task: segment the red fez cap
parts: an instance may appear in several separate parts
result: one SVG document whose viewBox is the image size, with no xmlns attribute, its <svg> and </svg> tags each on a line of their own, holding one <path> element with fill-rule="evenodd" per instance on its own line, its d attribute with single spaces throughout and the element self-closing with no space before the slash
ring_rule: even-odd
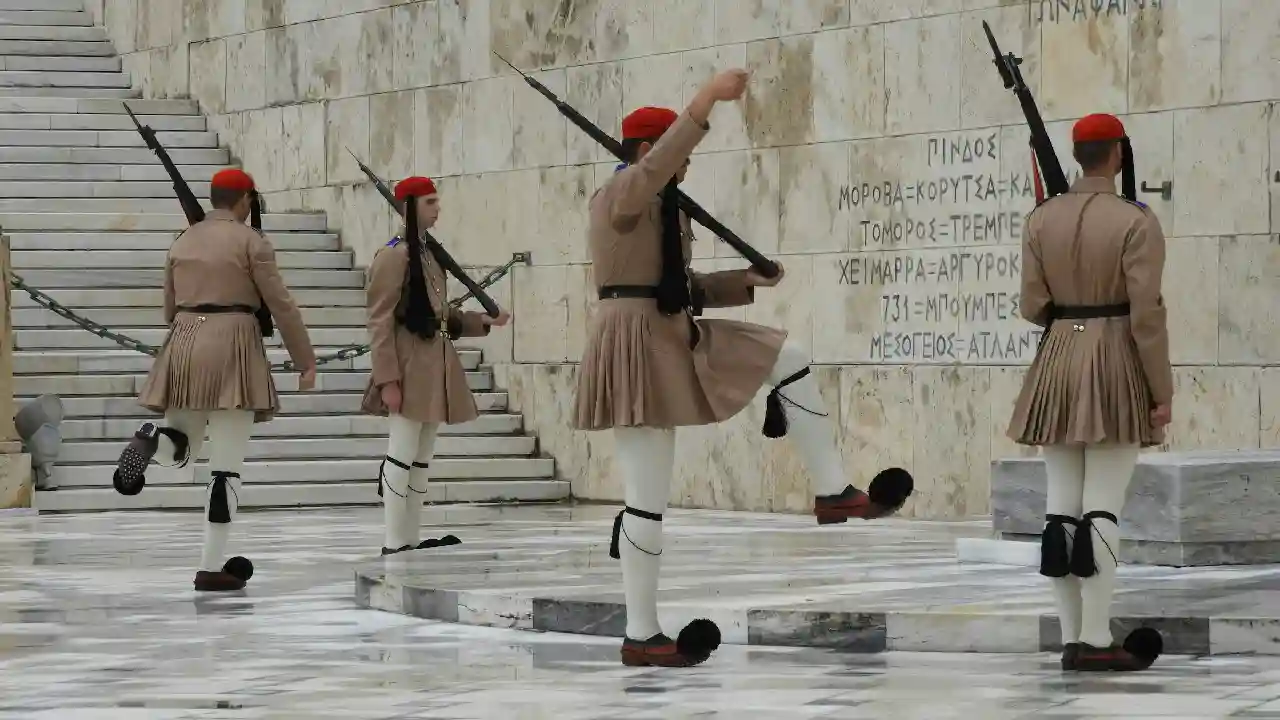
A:
<svg viewBox="0 0 1280 720">
<path fill-rule="evenodd" d="M 1097 141 L 1119 141 L 1125 137 L 1125 128 L 1119 119 L 1112 115 L 1106 114 L 1091 114 L 1079 120 L 1073 127 L 1073 142 L 1077 143 Z"/>
<path fill-rule="evenodd" d="M 652 139 L 661 136 L 676 120 L 678 116 L 676 112 L 667 108 L 651 107 L 643 107 L 634 111 L 625 117 L 622 122 L 623 139 Z"/>
<path fill-rule="evenodd" d="M 394 193 L 395 198 L 402 201 L 411 195 L 418 197 L 437 194 L 437 190 L 433 181 L 429 178 L 418 176 L 414 176 L 402 180 L 395 186 Z"/>
<path fill-rule="evenodd" d="M 211 187 L 240 192 L 249 192 L 254 190 L 255 186 L 253 178 L 242 170 L 235 168 L 229 168 L 220 171 L 214 175 L 211 181 Z"/>
</svg>

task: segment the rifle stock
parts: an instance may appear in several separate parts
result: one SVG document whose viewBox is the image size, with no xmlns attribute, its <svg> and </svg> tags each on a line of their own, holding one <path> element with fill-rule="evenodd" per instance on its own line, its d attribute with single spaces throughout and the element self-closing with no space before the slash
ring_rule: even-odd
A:
<svg viewBox="0 0 1280 720">
<path fill-rule="evenodd" d="M 1021 105 L 1031 136 L 1030 143 L 1034 153 L 1034 162 L 1038 162 L 1048 198 L 1067 192 L 1069 184 L 1035 101 L 1020 72 L 1021 58 L 1012 53 L 1002 54 L 989 24 L 983 20 L 983 27 L 994 56 L 994 61 L 1005 87 L 1013 92 Z"/>
<path fill-rule="evenodd" d="M 777 264 L 767 258 L 713 217 L 694 200 L 682 191 L 677 191 L 679 206 L 691 220 L 703 226 L 720 238 L 746 259 L 760 274 L 767 278 L 777 277 L 779 270 Z M 626 162 L 621 143 L 597 126 L 571 106 L 561 100 L 551 91 L 495 52 L 496 56 L 518 73 L 527 84 L 554 104 L 560 113 L 599 144 L 603 146 L 620 161 Z"/>
<path fill-rule="evenodd" d="M 474 281 L 467 274 L 446 249 L 426 229 L 420 229 L 427 247 L 441 267 L 463 284 L 471 295 L 477 299 L 490 317 L 497 317 L 501 311 L 496 302 Z M 348 149 L 362 171 L 373 183 L 378 191 L 397 213 L 403 215 L 404 210 L 403 203 L 395 198 L 394 193 L 384 181 Z"/>
</svg>

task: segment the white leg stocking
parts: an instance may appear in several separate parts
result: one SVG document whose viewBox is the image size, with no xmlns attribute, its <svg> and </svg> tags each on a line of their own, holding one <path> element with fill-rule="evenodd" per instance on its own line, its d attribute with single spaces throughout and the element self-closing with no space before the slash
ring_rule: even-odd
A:
<svg viewBox="0 0 1280 720">
<path fill-rule="evenodd" d="M 827 413 L 815 379 L 807 372 L 810 362 L 810 355 L 793 342 L 788 341 L 783 346 L 768 381 L 777 388 L 788 426 L 788 435 L 796 445 L 811 476 L 814 494 L 819 496 L 840 494 L 848 484 L 835 438 L 835 428 Z"/>
<path fill-rule="evenodd" d="M 1109 518 L 1088 516 L 1095 512 L 1105 512 L 1119 519 L 1139 453 L 1138 446 L 1091 446 L 1085 451 L 1083 501 L 1083 507 L 1088 525 L 1082 525 L 1081 532 L 1091 529 L 1090 535 L 1097 573 L 1080 579 L 1082 602 L 1081 641 L 1096 647 L 1107 647 L 1114 641 L 1110 628 L 1110 606 L 1115 587 L 1120 538 L 1119 526 Z"/>
<path fill-rule="evenodd" d="M 625 482 L 625 494 L 627 509 L 622 516 L 617 544 L 622 567 L 627 622 L 626 636 L 634 640 L 646 640 L 662 632 L 657 615 L 657 591 L 663 541 L 661 519 L 666 510 L 674 461 L 675 430 L 666 429 L 619 427 L 614 429 L 617 461 Z"/>
<path fill-rule="evenodd" d="M 409 517 L 411 464 L 418 453 L 422 424 L 399 415 L 391 415 L 389 419 L 389 435 L 388 450 L 381 477 L 385 525 L 385 549 L 398 550 L 411 544 L 412 534 L 406 524 Z"/>
<path fill-rule="evenodd" d="M 1083 447 L 1069 446 L 1045 446 L 1042 450 L 1047 472 L 1047 486 L 1046 514 L 1070 518 L 1072 523 L 1064 523 L 1067 539 L 1065 564 L 1069 566 L 1076 530 L 1075 522 L 1082 516 L 1083 491 L 1085 474 L 1085 456 Z M 1063 644 L 1080 642 L 1081 620 L 1081 606 L 1080 579 L 1069 573 L 1064 576 L 1050 578 L 1059 614 L 1061 630 L 1061 639 Z"/>
<path fill-rule="evenodd" d="M 201 564 L 201 570 L 213 572 L 221 571 L 225 562 L 231 524 L 237 514 L 242 484 L 241 476 L 254 417 L 253 411 L 228 410 L 211 412 L 208 420 L 209 444 L 209 467 L 212 478 L 206 494 L 204 543 Z"/>
<path fill-rule="evenodd" d="M 410 471 L 404 524 L 408 544 L 416 546 L 421 542 L 421 513 L 428 486 L 429 465 L 433 456 L 439 425 L 435 423 L 425 423 L 420 425 L 420 431 L 416 454 L 412 463 Z"/>
</svg>

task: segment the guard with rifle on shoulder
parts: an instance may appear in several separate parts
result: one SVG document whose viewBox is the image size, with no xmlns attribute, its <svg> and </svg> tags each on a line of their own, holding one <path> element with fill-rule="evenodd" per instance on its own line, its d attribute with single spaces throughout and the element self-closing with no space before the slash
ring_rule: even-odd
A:
<svg viewBox="0 0 1280 720">
<path fill-rule="evenodd" d="M 1084 174 L 1069 186 L 1019 66 L 1021 59 L 1012 54 L 1002 55 L 988 24 L 983 23 L 1002 81 L 1020 100 L 1029 125 L 1037 180 L 1042 169 L 1048 198 L 1037 181 L 1037 204 L 1024 225 L 1020 303 L 1022 317 L 1044 329 L 1040 347 L 1025 377 L 1008 426 L 1007 436 L 1019 444 L 1041 447 L 1047 474 L 1046 523 L 1042 536 L 1040 573 L 1051 580 L 1060 619 L 1064 671 L 1141 671 L 1151 666 L 1163 650 L 1163 637 L 1154 628 L 1138 628 L 1117 644 L 1111 630 L 1111 603 L 1115 588 L 1120 538 L 1118 523 L 1141 448 L 1159 445 L 1170 420 L 1173 389 L 1166 310 L 1161 292 L 1166 243 L 1159 221 L 1149 207 L 1137 201 L 1133 149 L 1121 119 L 1107 114 L 1092 114 L 1077 121 L 1072 129 L 1073 155 Z M 1121 177 L 1121 194 L 1116 193 L 1116 175 Z"/>
<path fill-rule="evenodd" d="M 663 541 L 662 524 L 673 474 L 676 428 L 720 423 L 742 412 L 765 386 L 769 388 L 763 434 L 774 439 L 790 433 L 814 481 L 815 513 L 819 525 L 884 517 L 898 511 L 912 491 L 912 476 L 898 467 L 880 472 L 865 492 L 848 483 L 835 432 L 809 367 L 809 355 L 782 330 L 738 321 L 698 318 L 704 309 L 751 305 L 757 288 L 775 286 L 785 277 L 782 266 L 766 260 L 725 228 L 723 238 L 750 260 L 752 268 L 709 273 L 692 271 L 692 214 L 703 224 L 722 227 L 679 190 L 692 152 L 710 129 L 709 119 L 715 104 L 737 100 L 746 92 L 749 75 L 745 70 L 728 70 L 711 77 L 682 112 L 656 107 L 641 107 L 623 118 L 617 172 L 590 198 L 588 239 L 594 280 L 601 303 L 592 319 L 580 367 L 572 426 L 583 431 L 613 430 L 619 467 L 625 481 L 626 508 L 615 517 L 611 555 L 622 562 L 627 627 L 620 653 L 624 666 L 688 667 L 704 662 L 719 645 L 720 632 L 711 620 L 695 619 L 673 640 L 663 633 L 657 614 L 657 589 Z M 612 149 L 614 141 L 566 105 L 552 99 L 572 121 Z M 546 96 L 553 97 L 526 75 L 526 80 Z"/>
<path fill-rule="evenodd" d="M 430 178 L 414 176 L 398 182 L 389 201 L 404 218 L 402 232 L 377 251 L 368 271 L 367 292 L 368 326 L 372 351 L 372 370 L 361 408 L 368 414 L 389 418 L 388 451 L 380 469 L 379 494 L 383 497 L 385 524 L 384 556 L 413 549 L 423 549 L 460 544 L 460 539 L 453 535 L 421 540 L 421 512 L 427 490 L 429 469 L 440 425 L 465 423 L 478 418 L 478 409 L 454 344 L 455 338 L 488 336 L 491 326 L 505 326 L 511 319 L 463 271 L 429 232 L 439 218 L 441 208 L 436 185 Z M 449 303 L 446 270 L 463 282 L 486 308 L 486 313 L 458 310 Z M 361 167 L 384 195 L 389 194 L 384 185 L 362 162 Z"/>
</svg>

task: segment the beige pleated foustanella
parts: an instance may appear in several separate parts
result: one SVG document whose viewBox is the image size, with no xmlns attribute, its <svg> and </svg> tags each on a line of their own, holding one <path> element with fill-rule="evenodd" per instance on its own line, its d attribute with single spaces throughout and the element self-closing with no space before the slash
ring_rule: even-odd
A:
<svg viewBox="0 0 1280 720">
<path fill-rule="evenodd" d="M 301 370 L 315 367 L 316 358 L 299 310 L 277 268 L 273 246 L 259 232 L 237 220 L 229 210 L 214 210 L 201 222 L 190 227 L 171 245 L 165 268 L 165 320 L 171 327 L 139 396 L 139 405 L 162 414 L 170 409 L 203 410 L 253 410 L 256 423 L 270 420 L 280 405 L 259 326 L 253 312 L 265 301 L 295 365 Z"/>
<path fill-rule="evenodd" d="M 1042 204 L 1028 219 L 1023 243 L 1021 307 L 1022 317 L 1045 328 L 1046 336 L 1026 376 L 1008 428 L 1008 437 L 1025 445 L 1091 444 L 1139 444 L 1145 447 L 1163 443 L 1163 430 L 1153 427 L 1149 417 L 1154 406 L 1171 402 L 1173 386 L 1162 282 L 1166 243 L 1159 221 L 1147 206 L 1127 201 L 1115 193 L 1113 179 L 1084 176 L 1069 191 Z M 1108 317 L 1077 318 L 1061 317 L 1064 308 L 1128 306 Z"/>
<path fill-rule="evenodd" d="M 769 377 L 787 337 L 786 331 L 750 323 L 716 319 L 695 319 L 690 312 L 663 315 L 654 299 L 639 297 L 603 297 L 591 321 L 579 372 L 572 427 L 583 430 L 604 430 L 619 426 L 665 428 L 716 423 L 733 417 L 751 402 Z M 607 296 L 609 288 L 657 287 L 662 274 L 662 236 L 659 192 L 709 130 L 684 112 L 639 162 L 619 172 L 591 198 L 589 236 L 594 285 Z M 755 295 L 744 270 L 699 273 L 687 270 L 695 303 L 708 309 L 752 304 Z M 683 261 L 689 267 L 693 237 L 688 218 L 681 214 Z"/>
</svg>

